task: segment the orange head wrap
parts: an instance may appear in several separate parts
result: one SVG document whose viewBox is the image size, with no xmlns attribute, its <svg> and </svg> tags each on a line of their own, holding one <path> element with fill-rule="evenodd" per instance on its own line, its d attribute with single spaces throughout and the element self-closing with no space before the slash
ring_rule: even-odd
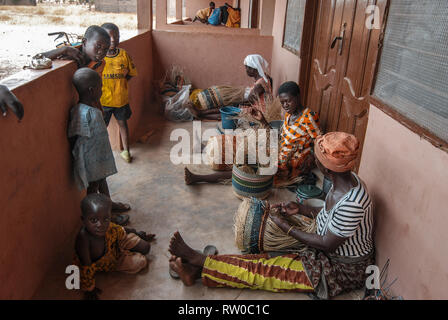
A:
<svg viewBox="0 0 448 320">
<path fill-rule="evenodd" d="M 335 172 L 344 172 L 352 170 L 356 164 L 359 150 L 359 141 L 354 135 L 343 132 L 331 132 L 317 138 L 314 147 L 315 155 L 322 165 L 328 169 Z"/>
</svg>

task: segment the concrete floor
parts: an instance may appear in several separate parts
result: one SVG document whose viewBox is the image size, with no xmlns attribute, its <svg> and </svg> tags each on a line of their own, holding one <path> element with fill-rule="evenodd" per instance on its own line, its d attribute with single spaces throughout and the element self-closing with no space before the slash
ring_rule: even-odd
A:
<svg viewBox="0 0 448 320">
<path fill-rule="evenodd" d="M 233 216 L 241 201 L 233 195 L 231 185 L 215 184 L 188 186 L 184 184 L 184 165 L 173 165 L 170 161 L 170 150 L 177 142 L 170 142 L 170 133 L 177 128 L 184 128 L 191 132 L 193 123 L 169 123 L 160 121 L 154 134 L 146 144 L 137 143 L 130 149 L 135 160 L 129 165 L 116 155 L 116 162 L 119 173 L 107 179 L 113 200 L 127 202 L 132 206 L 130 227 L 157 234 L 157 240 L 153 242 L 149 257 L 150 263 L 149 268 L 136 275 L 130 275 L 118 273 L 99 274 L 96 278 L 98 287 L 103 290 L 101 299 L 218 299 L 306 300 L 310 298 L 306 294 L 273 293 L 238 289 L 206 288 L 199 281 L 193 287 L 184 287 L 180 281 L 173 280 L 168 273 L 168 260 L 170 255 L 167 250 L 170 237 L 176 230 L 180 231 L 186 242 L 194 248 L 201 249 L 208 244 L 216 245 L 221 253 L 239 253 L 234 243 L 233 226 Z M 81 292 L 65 288 L 65 267 L 70 264 L 73 251 L 72 247 L 66 249 L 67 255 L 61 256 L 59 261 L 54 265 L 35 295 L 33 299 L 78 299 L 82 297 Z M 275 202 L 295 199 L 295 195 L 285 189 L 281 190 L 275 189 L 268 200 Z M 357 291 L 336 298 L 338 299 L 360 299 L 362 292 Z M 189 166 L 193 171 L 206 172 L 206 166 Z M 216 122 L 202 123 L 203 129 L 216 127 Z"/>
</svg>

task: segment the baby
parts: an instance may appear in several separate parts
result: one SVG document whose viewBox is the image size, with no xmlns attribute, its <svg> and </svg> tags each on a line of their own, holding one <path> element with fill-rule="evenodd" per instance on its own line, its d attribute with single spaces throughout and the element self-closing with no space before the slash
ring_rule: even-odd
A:
<svg viewBox="0 0 448 320">
<path fill-rule="evenodd" d="M 96 272 L 103 272 L 118 271 L 128 273 L 137 273 L 146 267 L 148 263 L 147 258 L 144 256 L 150 252 L 150 246 L 149 242 L 156 236 L 152 234 L 147 235 L 143 232 L 137 232 L 133 229 L 124 228 L 111 222 L 111 200 L 107 196 L 98 193 L 94 193 L 86 196 L 81 203 L 82 218 L 83 225 L 77 236 L 75 247 L 76 254 L 74 263 L 80 267 L 81 288 L 84 292 L 84 299 L 98 299 L 98 295 L 102 291 L 95 286 L 95 276 Z"/>
</svg>

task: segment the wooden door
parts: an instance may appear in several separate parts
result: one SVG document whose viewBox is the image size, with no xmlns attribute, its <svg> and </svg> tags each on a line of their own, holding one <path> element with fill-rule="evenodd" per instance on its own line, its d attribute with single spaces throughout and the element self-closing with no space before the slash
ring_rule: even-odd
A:
<svg viewBox="0 0 448 320">
<path fill-rule="evenodd" d="M 379 41 L 381 30 L 367 27 L 366 22 L 370 15 L 366 13 L 368 6 L 377 5 L 380 13 L 380 18 L 384 16 L 387 0 L 319 0 L 314 35 L 313 51 L 310 66 L 311 74 L 306 103 L 309 107 L 320 113 L 321 128 L 324 132 L 343 131 L 354 134 L 363 145 L 367 125 L 369 105 L 368 101 L 376 65 Z"/>
</svg>

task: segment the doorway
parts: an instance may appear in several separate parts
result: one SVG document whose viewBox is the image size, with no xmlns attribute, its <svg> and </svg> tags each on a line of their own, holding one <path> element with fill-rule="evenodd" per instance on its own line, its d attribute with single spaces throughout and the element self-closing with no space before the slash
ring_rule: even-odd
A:
<svg viewBox="0 0 448 320">
<path fill-rule="evenodd" d="M 369 105 L 369 99 L 375 72 L 384 17 L 387 5 L 387 0 L 318 0 L 314 18 L 313 43 L 308 60 L 302 62 L 308 65 L 302 66 L 302 70 L 310 70 L 307 87 L 306 98 L 306 104 L 319 113 L 321 129 L 325 132 L 342 131 L 354 134 L 363 145 L 367 125 Z M 381 21 L 373 21 L 375 17 Z"/>
</svg>

